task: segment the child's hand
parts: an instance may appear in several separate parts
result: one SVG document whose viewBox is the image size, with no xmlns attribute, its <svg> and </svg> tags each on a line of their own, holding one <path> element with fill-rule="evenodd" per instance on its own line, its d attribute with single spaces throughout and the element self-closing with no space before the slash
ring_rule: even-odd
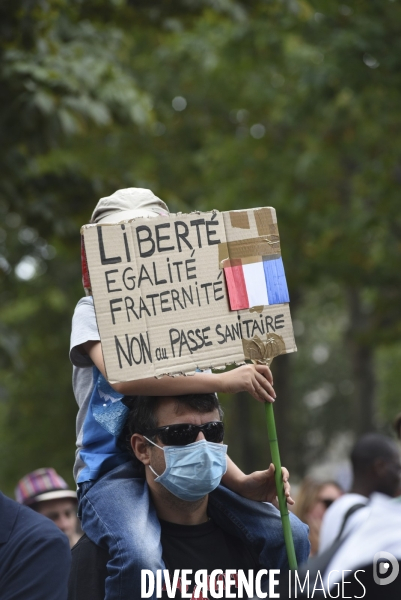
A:
<svg viewBox="0 0 401 600">
<path fill-rule="evenodd" d="M 269 468 L 264 471 L 256 471 L 248 475 L 244 475 L 238 483 L 237 481 L 234 491 L 246 498 L 257 501 L 265 501 L 270 502 L 276 505 L 276 499 L 277 493 L 274 476 L 275 469 L 273 464 L 270 464 Z M 285 467 L 282 467 L 282 474 L 284 485 L 284 490 L 287 502 L 290 505 L 296 504 L 290 495 L 289 472 Z"/>
<path fill-rule="evenodd" d="M 232 393 L 247 392 L 260 402 L 274 402 L 276 395 L 272 386 L 273 382 L 271 371 L 267 365 L 252 365 L 248 364 L 239 367 L 227 372 L 218 375 L 220 378 L 221 388 L 219 391 L 227 393 Z"/>
</svg>

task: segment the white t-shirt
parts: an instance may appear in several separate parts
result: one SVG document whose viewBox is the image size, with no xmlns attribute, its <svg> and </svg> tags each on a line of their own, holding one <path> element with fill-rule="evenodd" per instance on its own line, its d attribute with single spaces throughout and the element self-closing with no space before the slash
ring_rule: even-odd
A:
<svg viewBox="0 0 401 600">
<path fill-rule="evenodd" d="M 324 515 L 320 531 L 319 542 L 319 555 L 333 544 L 337 537 L 343 524 L 344 518 L 348 510 L 353 506 L 357 504 L 367 504 L 368 498 L 362 495 L 353 493 L 349 493 L 342 496 L 335 501 L 326 511 Z M 350 515 L 346 522 L 342 535 L 346 535 L 361 518 L 360 514 L 363 508 Z"/>
<path fill-rule="evenodd" d="M 92 296 L 82 298 L 78 303 L 73 316 L 70 349 L 70 359 L 73 365 L 73 389 L 79 409 L 76 422 L 77 443 L 76 458 L 74 466 L 74 477 L 77 483 L 98 479 L 101 475 L 129 459 L 129 455 L 118 446 L 118 437 L 123 427 L 129 410 L 121 401 L 123 396 L 115 391 L 97 369 L 88 355 L 81 352 L 80 345 L 88 341 L 100 341 Z"/>
<path fill-rule="evenodd" d="M 396 559 L 401 560 L 401 503 L 397 502 L 385 495 L 378 493 L 373 493 L 367 506 L 358 510 L 355 514 L 359 516 L 359 523 L 353 522 L 353 528 L 330 562 L 324 573 L 324 581 L 327 586 L 329 573 L 332 572 L 330 578 L 330 586 L 337 582 L 341 581 L 342 572 L 346 570 L 354 571 L 364 566 L 374 563 L 375 554 L 379 552 L 390 552 Z M 385 589 L 379 592 L 378 598 L 386 598 Z"/>
</svg>

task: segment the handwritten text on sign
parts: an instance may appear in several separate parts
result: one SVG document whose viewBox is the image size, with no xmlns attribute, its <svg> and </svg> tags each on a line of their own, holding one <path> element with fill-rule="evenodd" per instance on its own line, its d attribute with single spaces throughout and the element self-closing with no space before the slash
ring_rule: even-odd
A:
<svg viewBox="0 0 401 600">
<path fill-rule="evenodd" d="M 219 367 L 231 363 L 240 363 L 245 361 L 243 340 L 255 338 L 265 340 L 272 334 L 280 335 L 288 351 L 295 349 L 288 304 L 260 307 L 256 313 L 251 310 L 230 311 L 220 258 L 222 246 L 226 247 L 229 239 L 223 213 L 207 213 L 140 219 L 118 225 L 88 226 L 82 228 L 97 319 L 108 377 L 112 381 L 123 381 L 158 375 L 193 372 L 197 368 Z"/>
</svg>

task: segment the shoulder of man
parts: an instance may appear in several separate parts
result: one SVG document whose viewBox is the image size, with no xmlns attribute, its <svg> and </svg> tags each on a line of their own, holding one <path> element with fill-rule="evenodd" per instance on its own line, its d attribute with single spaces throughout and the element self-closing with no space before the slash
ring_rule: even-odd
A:
<svg viewBox="0 0 401 600">
<path fill-rule="evenodd" d="M 352 493 L 348 493 L 341 496 L 329 507 L 325 513 L 324 518 L 328 520 L 339 519 L 341 520 L 345 514 L 352 506 L 362 504 L 367 504 L 368 498 L 359 494 Z"/>
<path fill-rule="evenodd" d="M 350 509 L 354 506 L 367 503 L 369 499 L 359 494 L 348 493 L 337 499 L 327 510 L 324 515 L 321 528 L 320 534 L 319 553 L 324 552 L 335 540 L 343 524 L 344 517 Z"/>
<path fill-rule="evenodd" d="M 0 500 L 2 511 L 2 518 L 0 522 L 0 587 L 2 591 L 2 598 L 26 597 L 32 600 L 41 600 L 45 597 L 49 600 L 62 600 L 66 599 L 68 577 L 71 559 L 68 538 L 51 520 L 41 515 L 30 508 L 18 504 L 5 496 L 1 495 Z"/>
</svg>

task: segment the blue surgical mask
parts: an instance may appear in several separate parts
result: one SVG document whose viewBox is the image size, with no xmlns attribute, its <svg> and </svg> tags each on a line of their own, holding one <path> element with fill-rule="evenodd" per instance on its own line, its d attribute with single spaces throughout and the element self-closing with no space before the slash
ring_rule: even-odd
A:
<svg viewBox="0 0 401 600">
<path fill-rule="evenodd" d="M 227 445 L 210 442 L 203 440 L 183 446 L 169 446 L 161 447 L 145 437 L 151 443 L 164 451 L 166 466 L 165 471 L 159 476 L 149 464 L 152 472 L 157 476 L 155 481 L 161 484 L 174 495 L 185 501 L 196 501 L 204 497 L 218 486 L 227 469 Z"/>
</svg>

